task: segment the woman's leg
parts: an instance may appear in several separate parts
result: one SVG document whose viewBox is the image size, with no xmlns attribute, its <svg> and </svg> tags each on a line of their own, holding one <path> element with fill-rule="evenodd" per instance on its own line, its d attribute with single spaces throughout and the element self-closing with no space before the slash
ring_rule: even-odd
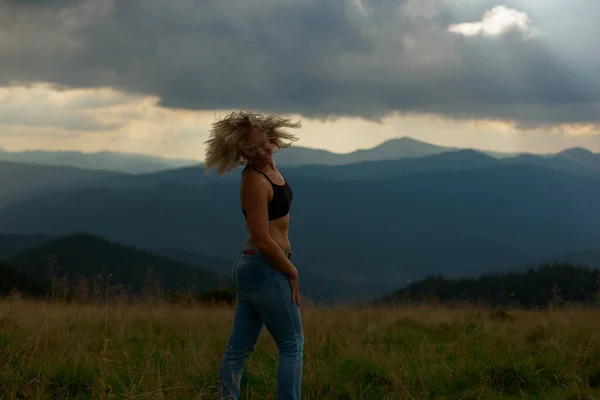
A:
<svg viewBox="0 0 600 400">
<path fill-rule="evenodd" d="M 304 339 L 300 311 L 297 304 L 292 304 L 292 295 L 290 286 L 286 276 L 279 271 L 271 267 L 270 272 L 270 283 L 258 296 L 253 296 L 252 301 L 260 315 L 262 321 L 278 346 L 279 356 L 277 396 L 277 400 L 299 400 L 301 396 L 302 366 L 303 349 Z"/>
<path fill-rule="evenodd" d="M 238 291 L 238 309 L 247 310 L 240 316 L 240 323 L 233 323 L 241 329 L 252 325 L 252 321 L 261 321 L 260 327 L 265 326 L 277 344 L 279 351 L 278 384 L 277 388 L 278 400 L 299 400 L 301 391 L 303 344 L 304 340 L 300 312 L 298 305 L 292 303 L 292 295 L 290 285 L 286 276 L 278 270 L 270 265 L 260 253 L 255 254 L 241 257 L 236 265 L 234 277 Z M 258 322 L 255 322 L 255 333 L 248 332 L 240 335 L 240 337 L 259 337 Z M 243 349 L 244 345 L 237 348 Z"/>
<path fill-rule="evenodd" d="M 227 348 L 222 358 L 219 371 L 218 387 L 219 393 L 219 399 L 230 399 L 235 400 L 239 399 L 240 385 L 244 366 L 250 355 L 253 351 L 263 326 L 260 316 L 254 307 L 243 295 L 238 292 L 236 309 L 232 331 Z"/>
</svg>

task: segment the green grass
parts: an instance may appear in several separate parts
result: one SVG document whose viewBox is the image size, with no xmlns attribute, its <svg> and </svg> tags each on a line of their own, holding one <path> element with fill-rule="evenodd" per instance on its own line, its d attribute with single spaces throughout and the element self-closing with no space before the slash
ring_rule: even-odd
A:
<svg viewBox="0 0 600 400">
<path fill-rule="evenodd" d="M 600 399 L 600 315 L 593 311 L 574 308 L 560 310 L 495 312 L 481 308 L 446 308 L 422 305 L 399 308 L 314 308 L 304 304 L 302 308 L 306 346 L 304 362 L 303 399 Z M 232 324 L 233 308 L 158 304 L 132 305 L 119 304 L 103 305 L 64 304 L 59 302 L 35 303 L 16 299 L 0 301 L 0 399 L 216 399 L 216 380 L 218 367 Z M 277 348 L 265 330 L 247 365 L 242 382 L 243 399 L 276 399 Z"/>
</svg>

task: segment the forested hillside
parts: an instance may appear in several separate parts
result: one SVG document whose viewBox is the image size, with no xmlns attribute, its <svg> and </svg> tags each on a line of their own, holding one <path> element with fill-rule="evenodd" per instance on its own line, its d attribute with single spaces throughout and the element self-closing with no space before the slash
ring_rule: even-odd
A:
<svg viewBox="0 0 600 400">
<path fill-rule="evenodd" d="M 442 303 L 459 302 L 497 306 L 516 305 L 526 307 L 546 307 L 552 304 L 580 303 L 600 305 L 600 268 L 592 268 L 567 264 L 547 264 L 521 272 L 491 273 L 472 278 L 449 279 L 439 275 L 433 275 L 409 285 L 376 302 L 378 304 L 396 304 L 416 302 L 427 302 Z"/>
</svg>

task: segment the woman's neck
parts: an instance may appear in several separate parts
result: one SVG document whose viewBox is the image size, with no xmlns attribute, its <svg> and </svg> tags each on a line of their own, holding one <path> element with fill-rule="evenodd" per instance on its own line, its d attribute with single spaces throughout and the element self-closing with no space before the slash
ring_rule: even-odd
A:
<svg viewBox="0 0 600 400">
<path fill-rule="evenodd" d="M 251 163 L 248 163 L 248 166 L 252 168 L 264 171 L 273 170 L 273 172 L 276 168 L 275 167 L 275 163 L 273 162 L 269 163 L 271 164 L 267 164 L 260 166 L 255 165 Z"/>
</svg>

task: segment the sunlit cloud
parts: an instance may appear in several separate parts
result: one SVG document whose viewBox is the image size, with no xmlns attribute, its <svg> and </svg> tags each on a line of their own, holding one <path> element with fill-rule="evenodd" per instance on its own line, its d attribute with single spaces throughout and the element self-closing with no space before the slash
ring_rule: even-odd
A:
<svg viewBox="0 0 600 400">
<path fill-rule="evenodd" d="M 450 25 L 448 29 L 450 32 L 468 37 L 475 36 L 479 36 L 496 37 L 504 35 L 509 32 L 515 30 L 519 31 L 527 36 L 533 33 L 532 23 L 530 18 L 527 13 L 513 9 L 501 5 L 493 8 L 485 13 L 482 20 L 477 22 L 468 22 Z"/>
<path fill-rule="evenodd" d="M 94 90 L 90 89 L 62 91 L 49 84 L 34 84 L 25 86 L 18 86 L 0 87 L 0 124 L 8 126 L 42 127 L 59 127 L 65 130 L 74 131 L 92 131 L 113 130 L 120 127 L 120 121 L 102 121 L 91 113 L 92 109 L 122 102 L 125 95 L 116 95 L 114 90 Z"/>
<path fill-rule="evenodd" d="M 202 160 L 205 143 L 212 121 L 230 111 L 226 109 L 204 110 L 185 110 L 161 107 L 157 96 L 136 96 L 112 89 L 60 89 L 53 85 L 40 84 L 0 88 L 0 100 L 12 99 L 12 119 L 0 118 L 0 146 L 10 151 L 29 149 L 100 151 L 105 150 L 141 153 L 169 157 Z M 549 127 L 540 127 L 523 130 L 515 122 L 493 119 L 451 119 L 431 113 L 393 113 L 376 122 L 350 116 L 326 119 L 307 118 L 299 114 L 285 114 L 293 119 L 302 121 L 302 129 L 296 132 L 300 140 L 295 145 L 306 147 L 324 149 L 339 153 L 345 153 L 376 146 L 385 141 L 399 137 L 408 137 L 444 146 L 508 152 L 520 151 L 541 152 L 558 151 L 568 147 L 582 146 L 600 152 L 600 126 L 596 124 L 561 124 Z M 29 121 L 31 109 L 37 109 L 35 118 L 46 123 L 35 126 Z M 95 121 L 96 126 L 81 124 L 77 127 L 73 121 Z M 6 103 L 0 102 L 3 110 Z"/>
</svg>

